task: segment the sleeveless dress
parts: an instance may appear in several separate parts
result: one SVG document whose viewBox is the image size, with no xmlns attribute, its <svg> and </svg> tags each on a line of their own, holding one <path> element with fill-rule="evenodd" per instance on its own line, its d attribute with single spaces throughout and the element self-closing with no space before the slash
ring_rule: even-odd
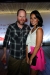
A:
<svg viewBox="0 0 50 75">
<path fill-rule="evenodd" d="M 36 63 L 36 65 L 34 66 L 32 65 L 29 67 L 35 70 L 39 70 L 41 71 L 45 70 L 45 66 L 46 62 L 43 49 L 42 47 L 42 43 L 41 46 L 38 51 L 36 55 L 38 57 Z M 28 54 L 30 52 L 32 54 L 34 50 L 36 43 L 36 31 L 39 27 L 32 33 L 31 34 L 31 30 L 29 33 L 26 41 L 26 45 L 28 45 Z"/>
</svg>

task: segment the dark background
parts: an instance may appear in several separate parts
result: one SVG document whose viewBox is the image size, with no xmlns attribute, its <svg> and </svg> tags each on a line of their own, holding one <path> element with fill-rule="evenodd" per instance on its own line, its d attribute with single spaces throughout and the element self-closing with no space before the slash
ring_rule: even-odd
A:
<svg viewBox="0 0 50 75">
<path fill-rule="evenodd" d="M 6 2 L 50 2 L 50 0 L 24 0 L 26 1 L 22 0 L 0 0 L 0 2 L 3 2 L 1 3 Z"/>
</svg>

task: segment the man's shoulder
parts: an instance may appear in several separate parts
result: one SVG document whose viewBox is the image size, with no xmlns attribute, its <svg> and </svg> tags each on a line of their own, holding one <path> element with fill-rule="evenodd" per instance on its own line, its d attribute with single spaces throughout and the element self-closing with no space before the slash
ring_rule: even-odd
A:
<svg viewBox="0 0 50 75">
<path fill-rule="evenodd" d="M 17 22 L 10 24 L 10 26 L 14 26 L 16 23 Z"/>
<path fill-rule="evenodd" d="M 31 27 L 27 24 L 25 24 L 26 29 L 27 28 L 29 28 Z"/>
<path fill-rule="evenodd" d="M 9 23 L 9 28 L 11 28 L 13 26 L 14 27 L 16 23 L 11 23 L 10 25 Z"/>
</svg>

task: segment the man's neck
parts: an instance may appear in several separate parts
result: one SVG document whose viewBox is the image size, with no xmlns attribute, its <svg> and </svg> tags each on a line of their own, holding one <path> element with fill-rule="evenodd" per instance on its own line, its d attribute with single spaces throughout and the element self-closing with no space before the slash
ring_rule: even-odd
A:
<svg viewBox="0 0 50 75">
<path fill-rule="evenodd" d="M 17 21 L 17 25 L 21 30 L 23 27 L 23 25 L 20 25 Z"/>
</svg>

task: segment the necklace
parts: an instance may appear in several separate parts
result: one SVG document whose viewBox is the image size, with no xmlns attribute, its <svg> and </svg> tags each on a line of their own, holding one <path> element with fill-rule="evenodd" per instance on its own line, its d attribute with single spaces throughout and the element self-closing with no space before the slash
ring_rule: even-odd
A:
<svg viewBox="0 0 50 75">
<path fill-rule="evenodd" d="M 37 28 L 33 28 L 31 31 L 32 34 L 36 29 Z"/>
</svg>

